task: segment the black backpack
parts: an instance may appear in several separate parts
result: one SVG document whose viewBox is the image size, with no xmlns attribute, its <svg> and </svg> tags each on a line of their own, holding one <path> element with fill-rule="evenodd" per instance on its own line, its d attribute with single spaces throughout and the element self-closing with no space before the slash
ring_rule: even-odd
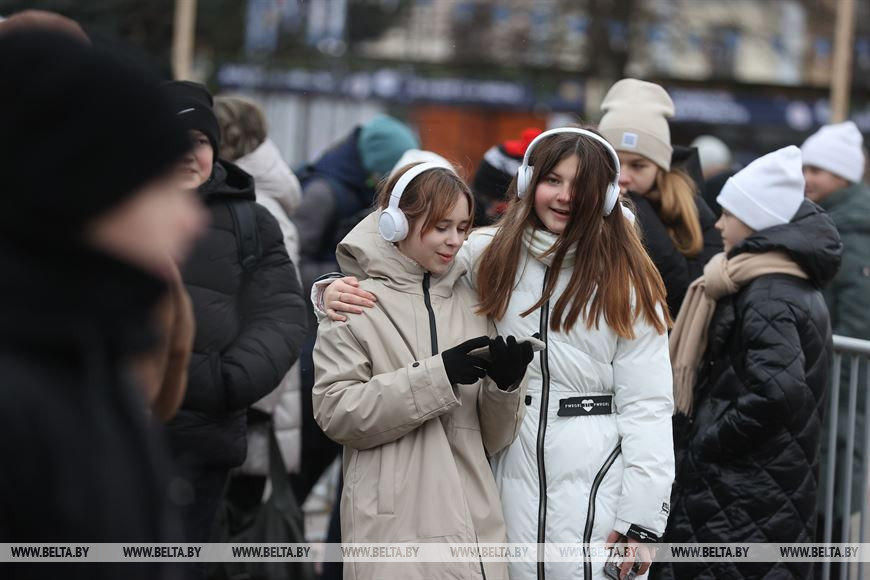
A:
<svg viewBox="0 0 870 580">
<path fill-rule="evenodd" d="M 259 260 L 262 256 L 262 249 L 259 237 L 255 209 L 255 202 L 251 200 L 226 200 L 227 204 L 231 214 L 237 236 L 236 237 L 238 248 L 239 260 L 244 272 L 248 275 L 255 270 Z"/>
</svg>

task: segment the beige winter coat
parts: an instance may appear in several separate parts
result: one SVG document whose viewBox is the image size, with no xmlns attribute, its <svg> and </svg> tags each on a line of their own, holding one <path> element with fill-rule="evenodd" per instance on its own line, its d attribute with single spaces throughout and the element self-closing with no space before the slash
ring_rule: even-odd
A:
<svg viewBox="0 0 870 580">
<path fill-rule="evenodd" d="M 440 355 L 433 356 L 429 314 L 424 295 L 425 271 L 377 234 L 378 211 L 362 221 L 339 245 L 337 256 L 343 272 L 364 271 L 368 278 L 360 286 L 378 296 L 376 307 L 343 323 L 326 321 L 320 325 L 314 353 L 316 380 L 313 395 L 315 419 L 328 436 L 345 446 L 343 459 L 344 487 L 341 503 L 342 543 L 417 542 L 482 543 L 506 541 L 500 497 L 487 458 L 510 444 L 515 438 L 524 415 L 526 380 L 512 393 L 501 392 L 489 377 L 473 385 L 450 385 Z M 486 319 L 473 314 L 477 300 L 475 292 L 460 279 L 465 270 L 456 263 L 445 275 L 430 278 L 428 290 L 440 351 L 493 331 Z M 482 562 L 424 563 L 344 563 L 344 578 L 352 580 L 381 580 L 387 578 L 482 578 Z M 507 579 L 507 568 L 504 562 L 486 562 L 486 579 Z"/>
</svg>

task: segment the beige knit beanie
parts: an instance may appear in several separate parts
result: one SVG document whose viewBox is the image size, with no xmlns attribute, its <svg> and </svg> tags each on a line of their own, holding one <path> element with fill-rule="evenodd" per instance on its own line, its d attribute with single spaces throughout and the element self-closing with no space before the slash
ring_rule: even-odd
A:
<svg viewBox="0 0 870 580">
<path fill-rule="evenodd" d="M 675 112 L 674 103 L 664 89 L 656 84 L 635 79 L 623 79 L 614 84 L 607 93 L 602 103 L 601 108 L 604 114 L 598 127 L 599 131 L 617 151 L 639 154 L 648 158 L 665 171 L 670 171 L 672 151 L 669 128 L 667 119 L 673 116 Z"/>
</svg>

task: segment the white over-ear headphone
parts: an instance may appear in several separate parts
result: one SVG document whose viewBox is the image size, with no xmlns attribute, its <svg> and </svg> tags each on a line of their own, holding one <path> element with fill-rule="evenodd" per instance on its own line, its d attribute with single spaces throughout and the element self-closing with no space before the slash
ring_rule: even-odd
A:
<svg viewBox="0 0 870 580">
<path fill-rule="evenodd" d="M 521 165 L 517 171 L 517 196 L 523 198 L 528 194 L 531 184 L 534 171 L 534 167 L 529 165 L 530 156 L 536 144 L 544 138 L 561 133 L 571 133 L 585 136 L 602 144 L 608 151 L 614 163 L 616 171 L 616 178 L 608 185 L 605 195 L 605 201 L 603 211 L 603 216 L 608 216 L 617 204 L 620 192 L 618 182 L 620 167 L 619 159 L 615 150 L 604 138 L 590 131 L 578 128 L 566 127 L 545 131 L 532 140 L 527 149 Z"/>
<path fill-rule="evenodd" d="M 453 171 L 450 167 L 438 162 L 425 162 L 408 169 L 400 178 L 391 191 L 388 207 L 383 210 L 379 218 L 379 232 L 385 240 L 391 242 L 397 242 L 403 240 L 408 234 L 409 225 L 406 216 L 399 208 L 399 202 L 404 191 L 414 178 L 425 172 L 434 169 L 446 169 Z"/>
</svg>

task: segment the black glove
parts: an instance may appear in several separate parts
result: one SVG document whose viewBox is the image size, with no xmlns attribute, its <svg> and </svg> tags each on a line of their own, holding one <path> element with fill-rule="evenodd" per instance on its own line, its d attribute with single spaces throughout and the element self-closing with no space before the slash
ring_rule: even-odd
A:
<svg viewBox="0 0 870 580">
<path fill-rule="evenodd" d="M 470 351 L 489 345 L 490 339 L 486 336 L 480 336 L 444 351 L 441 354 L 448 378 L 451 384 L 472 384 L 483 378 L 492 364 L 482 358 L 469 355 Z"/>
<path fill-rule="evenodd" d="M 525 374 L 528 364 L 533 360 L 534 354 L 531 343 L 526 342 L 518 343 L 514 336 L 508 336 L 506 342 L 503 336 L 498 336 L 491 341 L 489 346 L 492 363 L 488 372 L 489 376 L 495 381 L 499 389 L 510 392 L 514 390 Z"/>
</svg>

